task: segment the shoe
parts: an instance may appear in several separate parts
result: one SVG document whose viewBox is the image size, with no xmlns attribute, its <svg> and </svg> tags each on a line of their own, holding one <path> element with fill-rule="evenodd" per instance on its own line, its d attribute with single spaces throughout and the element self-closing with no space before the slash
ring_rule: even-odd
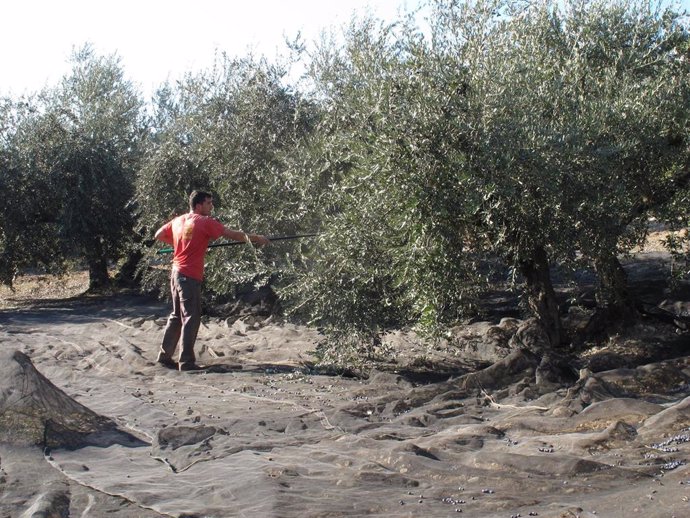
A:
<svg viewBox="0 0 690 518">
<path fill-rule="evenodd" d="M 178 366 L 179 371 L 194 371 L 203 370 L 203 367 L 202 367 L 195 363 L 191 363 L 187 362 L 188 363 L 179 363 Z"/>
<path fill-rule="evenodd" d="M 178 368 L 178 363 L 173 360 L 169 358 L 158 356 L 160 357 L 156 360 L 158 364 L 163 366 L 167 368 L 176 369 Z"/>
</svg>

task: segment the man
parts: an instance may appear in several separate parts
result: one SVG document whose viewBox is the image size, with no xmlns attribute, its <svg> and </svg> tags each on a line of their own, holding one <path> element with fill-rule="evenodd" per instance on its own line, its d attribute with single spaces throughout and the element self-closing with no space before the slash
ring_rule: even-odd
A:
<svg viewBox="0 0 690 518">
<path fill-rule="evenodd" d="M 228 228 L 210 216 L 213 209 L 213 199 L 211 194 L 200 191 L 193 191 L 189 198 L 190 212 L 175 218 L 161 227 L 155 234 L 156 239 L 173 246 L 173 258 L 171 278 L 172 312 L 168 319 L 161 348 L 156 362 L 171 368 L 177 367 L 180 371 L 197 370 L 194 347 L 201 319 L 201 285 L 203 278 L 205 256 L 210 241 L 223 237 L 237 241 L 248 241 L 263 247 L 271 241 L 262 235 L 246 233 Z M 172 358 L 181 336 L 182 341 L 177 366 Z"/>
</svg>

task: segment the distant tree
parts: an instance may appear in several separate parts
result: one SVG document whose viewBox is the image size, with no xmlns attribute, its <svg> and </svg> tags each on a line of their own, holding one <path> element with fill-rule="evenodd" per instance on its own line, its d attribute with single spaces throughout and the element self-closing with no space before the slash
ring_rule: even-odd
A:
<svg viewBox="0 0 690 518">
<path fill-rule="evenodd" d="M 73 69 L 56 91 L 50 106 L 50 113 L 59 123 L 64 136 L 54 150 L 60 168 L 62 187 L 62 208 L 59 219 L 63 239 L 72 244 L 73 253 L 85 258 L 89 268 L 90 288 L 97 289 L 109 284 L 108 261 L 118 259 L 132 231 L 134 220 L 128 205 L 134 194 L 135 175 L 140 159 L 140 140 L 142 132 L 142 100 L 131 82 L 125 79 L 119 57 L 97 57 L 90 46 L 85 46 L 73 54 Z"/>
<path fill-rule="evenodd" d="M 53 158 L 52 147 L 59 132 L 53 119 L 45 115 L 43 99 L 38 96 L 29 96 L 16 100 L 4 99 L 0 111 L 0 189 L 5 193 L 6 201 L 0 208 L 0 282 L 11 286 L 16 275 L 28 267 L 42 267 L 48 271 L 57 274 L 64 272 L 65 251 L 59 238 L 60 230 L 58 220 L 61 183 Z"/>
<path fill-rule="evenodd" d="M 73 54 L 73 70 L 58 86 L 4 111 L 15 118 L 5 129 L 5 157 L 3 166 L 7 172 L 3 179 L 8 188 L 24 196 L 7 210 L 13 212 L 3 227 L 8 270 L 16 272 L 19 267 L 42 262 L 56 269 L 66 257 L 84 259 L 89 269 L 89 289 L 100 289 L 109 284 L 108 263 L 119 259 L 132 231 L 134 219 L 127 206 L 134 194 L 134 179 L 140 157 L 139 142 L 142 129 L 141 111 L 142 103 L 132 84 L 124 79 L 119 60 L 115 57 L 98 57 L 88 45 Z"/>
</svg>

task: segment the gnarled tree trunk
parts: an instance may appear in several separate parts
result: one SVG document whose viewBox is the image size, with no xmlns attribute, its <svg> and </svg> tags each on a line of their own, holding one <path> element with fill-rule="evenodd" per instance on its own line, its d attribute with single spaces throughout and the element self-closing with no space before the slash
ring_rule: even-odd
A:
<svg viewBox="0 0 690 518">
<path fill-rule="evenodd" d="M 126 286 L 138 286 L 141 280 L 137 270 L 139 264 L 143 258 L 143 254 L 139 251 L 135 251 L 130 253 L 126 260 L 118 272 L 115 277 L 115 283 L 119 286 L 125 287 Z"/>
<path fill-rule="evenodd" d="M 563 333 L 559 312 L 559 308 L 550 275 L 548 257 L 544 247 L 536 247 L 531 258 L 520 263 L 520 269 L 526 283 L 526 293 L 529 307 L 546 336 L 551 347 L 557 347 L 561 344 Z"/>
<path fill-rule="evenodd" d="M 615 255 L 611 254 L 604 257 L 600 258 L 595 261 L 595 268 L 598 275 L 599 281 L 596 297 L 598 307 L 606 309 L 610 318 L 625 323 L 633 322 L 637 318 L 637 313 L 634 300 L 628 288 L 627 275 L 619 260 Z"/>
<path fill-rule="evenodd" d="M 596 296 L 597 308 L 584 329 L 581 339 L 586 340 L 600 339 L 605 336 L 612 330 L 618 330 L 635 322 L 638 317 L 635 301 L 628 288 L 627 275 L 619 260 L 614 254 L 599 257 L 595 261 L 595 267 L 598 277 L 598 284 Z"/>
</svg>

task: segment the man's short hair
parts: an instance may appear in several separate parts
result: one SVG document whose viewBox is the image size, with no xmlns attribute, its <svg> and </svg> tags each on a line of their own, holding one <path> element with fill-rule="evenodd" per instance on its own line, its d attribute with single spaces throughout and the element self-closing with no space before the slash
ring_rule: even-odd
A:
<svg viewBox="0 0 690 518">
<path fill-rule="evenodd" d="M 212 194 L 208 193 L 208 192 L 193 190 L 189 197 L 189 202 L 190 210 L 194 210 L 195 206 L 199 204 L 203 204 L 208 198 L 213 198 Z"/>
</svg>

